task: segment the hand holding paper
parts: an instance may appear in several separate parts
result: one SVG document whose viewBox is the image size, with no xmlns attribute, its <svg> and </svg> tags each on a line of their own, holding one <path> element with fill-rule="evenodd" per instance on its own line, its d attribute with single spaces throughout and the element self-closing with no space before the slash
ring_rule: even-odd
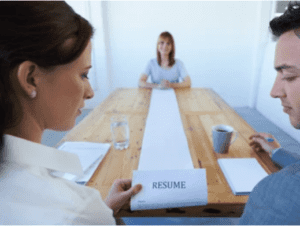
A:
<svg viewBox="0 0 300 226">
<path fill-rule="evenodd" d="M 133 185 L 139 183 L 143 185 L 142 191 L 131 199 L 131 210 L 138 210 L 153 209 L 182 207 L 203 205 L 207 205 L 207 197 L 208 195 L 207 190 L 206 169 L 192 169 L 188 170 L 157 170 L 133 171 Z"/>
<path fill-rule="evenodd" d="M 107 198 L 105 202 L 106 202 L 107 206 L 113 210 L 115 214 L 119 212 L 122 207 L 126 204 L 129 204 L 130 198 L 134 195 L 140 192 L 142 188 L 142 184 L 138 184 L 131 188 L 131 184 L 132 180 L 130 179 L 116 179 L 114 183 Z"/>
</svg>

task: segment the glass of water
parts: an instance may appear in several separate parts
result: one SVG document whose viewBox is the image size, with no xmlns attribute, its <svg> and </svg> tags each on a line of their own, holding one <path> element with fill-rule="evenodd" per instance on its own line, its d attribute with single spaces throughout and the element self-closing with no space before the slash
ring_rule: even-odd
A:
<svg viewBox="0 0 300 226">
<path fill-rule="evenodd" d="M 129 127 L 127 119 L 128 118 L 124 115 L 116 115 L 111 117 L 111 129 L 113 144 L 115 149 L 120 150 L 127 149 L 129 145 Z"/>
</svg>

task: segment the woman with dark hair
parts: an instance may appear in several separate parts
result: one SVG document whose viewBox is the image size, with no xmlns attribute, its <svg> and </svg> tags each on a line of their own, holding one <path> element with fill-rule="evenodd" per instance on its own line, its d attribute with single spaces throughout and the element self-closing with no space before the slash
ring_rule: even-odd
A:
<svg viewBox="0 0 300 226">
<path fill-rule="evenodd" d="M 29 2 L 13 1 L 0 1 L 0 25 L 1 29 L 0 40 L 0 126 L 1 152 L 0 175 L 0 224 L 116 224 L 113 215 L 135 194 L 141 189 L 140 185 L 131 188 L 131 180 L 120 179 L 115 182 L 106 201 L 102 200 L 98 191 L 54 176 L 53 172 L 60 172 L 78 174 L 82 173 L 81 165 L 77 156 L 72 154 L 63 152 L 40 144 L 43 131 L 47 129 L 60 130 L 69 130 L 74 126 L 76 117 L 81 113 L 85 99 L 93 98 L 94 94 L 89 83 L 87 75 L 91 66 L 91 38 L 93 34 L 93 29 L 89 22 L 74 12 L 71 7 L 62 1 Z"/>
<path fill-rule="evenodd" d="M 144 88 L 182 88 L 191 87 L 191 80 L 186 71 L 183 64 L 179 59 L 175 59 L 175 45 L 174 40 L 172 36 L 169 32 L 164 32 L 159 35 L 157 46 L 157 58 L 150 60 L 145 70 L 142 74 L 139 80 L 139 87 Z M 152 83 L 147 83 L 148 76 L 150 75 Z"/>
</svg>

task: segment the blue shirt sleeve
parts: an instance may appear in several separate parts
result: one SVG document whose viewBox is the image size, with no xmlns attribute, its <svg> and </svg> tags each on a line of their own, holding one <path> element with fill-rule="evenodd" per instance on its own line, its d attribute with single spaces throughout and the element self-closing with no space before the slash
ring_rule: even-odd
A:
<svg viewBox="0 0 300 226">
<path fill-rule="evenodd" d="M 147 65 L 143 73 L 149 76 L 151 76 L 151 60 L 150 60 Z"/>
<path fill-rule="evenodd" d="M 178 60 L 175 61 L 178 61 L 179 77 L 179 78 L 183 79 L 188 75 L 186 70 L 182 61 Z"/>
<path fill-rule="evenodd" d="M 282 148 L 279 148 L 272 156 L 272 161 L 276 164 L 282 168 L 283 168 L 289 165 L 298 161 L 300 161 L 300 155 L 295 153 L 289 152 Z"/>
</svg>

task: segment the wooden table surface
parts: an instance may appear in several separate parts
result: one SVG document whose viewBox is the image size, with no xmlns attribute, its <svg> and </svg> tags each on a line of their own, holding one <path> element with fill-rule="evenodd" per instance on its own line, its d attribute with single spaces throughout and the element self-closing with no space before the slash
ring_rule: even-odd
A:
<svg viewBox="0 0 300 226">
<path fill-rule="evenodd" d="M 255 157 L 263 167 L 269 174 L 278 170 L 269 157 L 265 152 L 254 153 L 249 146 L 249 137 L 256 131 L 245 121 L 217 94 L 212 89 L 194 88 L 187 88 L 185 89 L 176 89 L 175 91 L 183 125 L 188 142 L 193 164 L 195 168 L 205 168 L 207 175 L 208 197 L 208 205 L 192 207 L 136 211 L 132 212 L 128 206 L 119 212 L 117 217 L 175 217 L 240 217 L 243 211 L 244 206 L 248 199 L 248 195 L 240 196 L 234 196 L 217 163 L 217 158 Z M 151 97 L 151 89 L 147 89 L 129 88 L 130 89 L 117 89 L 65 136 L 57 145 L 65 141 L 83 141 L 108 143 L 112 143 L 110 128 L 110 117 L 115 114 L 127 114 L 130 128 L 130 145 L 128 149 L 120 151 L 116 150 L 112 146 L 87 185 L 99 190 L 103 199 L 105 199 L 115 179 L 122 178 L 132 178 L 133 169 L 137 171 L 146 121 Z M 211 131 L 211 127 L 218 124 L 226 124 L 232 126 L 239 134 L 235 142 L 231 145 L 227 154 L 218 154 L 213 151 Z"/>
</svg>

